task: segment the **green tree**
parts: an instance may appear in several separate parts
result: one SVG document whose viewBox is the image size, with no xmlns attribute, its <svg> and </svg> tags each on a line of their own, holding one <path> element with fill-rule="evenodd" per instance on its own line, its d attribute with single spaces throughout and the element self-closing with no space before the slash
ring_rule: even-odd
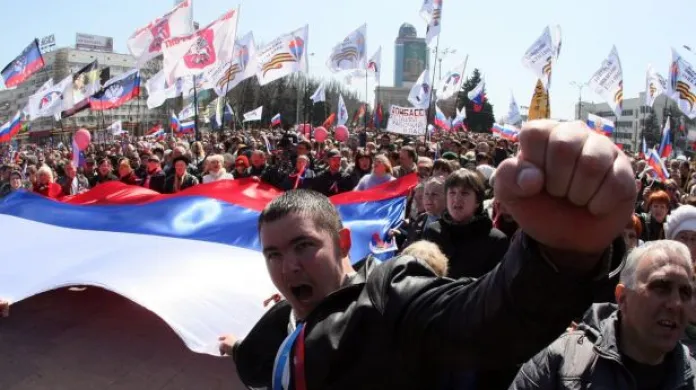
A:
<svg viewBox="0 0 696 390">
<path fill-rule="evenodd" d="M 660 139 L 660 126 L 656 115 L 654 112 L 650 112 L 645 120 L 645 127 L 643 131 L 642 136 L 646 141 L 647 145 L 651 146 L 659 143 Z"/>
<path fill-rule="evenodd" d="M 469 131 L 480 133 L 489 133 L 491 128 L 495 121 L 494 116 L 493 107 L 487 98 L 484 103 L 482 109 L 478 112 L 474 110 L 474 104 L 468 97 L 468 93 L 476 87 L 481 82 L 481 75 L 479 69 L 475 68 L 472 73 L 472 74 L 464 83 L 458 97 L 458 107 L 460 110 L 463 106 L 466 110 L 466 115 L 465 124 Z M 484 87 L 484 95 L 486 90 Z"/>
</svg>

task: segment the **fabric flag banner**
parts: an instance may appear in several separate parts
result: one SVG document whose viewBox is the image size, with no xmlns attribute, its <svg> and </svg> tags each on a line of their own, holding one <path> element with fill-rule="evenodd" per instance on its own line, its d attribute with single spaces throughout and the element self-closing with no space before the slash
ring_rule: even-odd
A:
<svg viewBox="0 0 696 390">
<path fill-rule="evenodd" d="M 0 72 L 3 78 L 4 82 L 6 88 L 12 88 L 17 86 L 25 81 L 35 73 L 44 67 L 45 63 L 40 50 L 38 40 L 34 39 L 23 51 Z"/>
<path fill-rule="evenodd" d="M 670 176 L 669 172 L 655 149 L 650 149 L 648 153 L 647 160 L 648 166 L 652 168 L 654 173 L 657 177 L 663 181 L 667 180 Z"/>
<path fill-rule="evenodd" d="M 261 121 L 262 117 L 263 110 L 263 106 L 261 106 L 251 111 L 244 114 L 243 115 L 244 119 L 243 122 L 256 121 Z"/>
<path fill-rule="evenodd" d="M 213 84 L 207 78 L 205 73 L 202 74 L 186 76 L 181 79 L 176 80 L 181 80 L 180 84 L 180 88 L 182 92 L 181 96 L 184 99 L 188 99 L 193 97 L 194 93 L 199 93 L 203 91 L 208 90 L 213 88 Z"/>
<path fill-rule="evenodd" d="M 145 86 L 147 93 L 147 105 L 148 109 L 153 109 L 159 107 L 165 103 L 167 99 L 169 99 L 178 96 L 172 93 L 177 90 L 174 88 L 167 88 L 166 80 L 163 69 L 162 69 L 145 82 Z"/>
<path fill-rule="evenodd" d="M 115 136 L 123 134 L 124 132 L 121 120 L 118 120 L 110 125 L 107 129 L 107 130 L 111 132 L 111 134 Z"/>
<path fill-rule="evenodd" d="M 421 74 L 411 89 L 408 96 L 408 100 L 414 107 L 422 109 L 428 108 L 430 106 L 430 102 L 432 89 L 430 83 L 430 79 L 429 70 L 426 68 Z"/>
<path fill-rule="evenodd" d="M 534 91 L 528 113 L 528 120 L 547 119 L 551 118 L 550 102 L 548 89 L 544 87 L 543 82 L 538 78 Z"/>
<path fill-rule="evenodd" d="M 472 90 L 468 92 L 467 97 L 472 102 L 473 106 L 473 112 L 481 112 L 484 104 L 486 100 L 485 89 L 485 79 L 482 77 L 479 83 Z"/>
<path fill-rule="evenodd" d="M 325 83 L 323 82 L 322 82 L 310 98 L 313 102 L 313 104 L 326 101 L 325 87 Z"/>
<path fill-rule="evenodd" d="M 282 35 L 257 50 L 256 74 L 259 84 L 262 86 L 296 72 L 306 72 L 307 68 L 307 60 L 306 56 L 308 37 L 308 24 L 304 27 L 287 34 Z"/>
<path fill-rule="evenodd" d="M 615 126 L 613 122 L 607 119 L 598 116 L 593 114 L 588 114 L 587 123 L 588 127 L 592 130 L 598 133 L 603 134 L 607 136 L 611 136 L 615 130 Z"/>
<path fill-rule="evenodd" d="M 282 120 L 281 115 L 282 114 L 278 113 L 271 119 L 271 126 L 279 126 L 282 124 Z"/>
<path fill-rule="evenodd" d="M 186 134 L 191 134 L 195 133 L 195 122 L 193 121 L 189 121 L 185 122 L 181 122 L 174 130 L 175 134 L 179 136 Z"/>
<path fill-rule="evenodd" d="M 41 87 L 28 98 L 27 102 L 22 110 L 23 115 L 28 116 L 31 109 L 30 106 L 33 105 L 38 106 L 38 101 L 43 97 L 43 93 L 51 89 L 54 85 L 53 78 L 49 78 Z"/>
<path fill-rule="evenodd" d="M 452 126 L 451 125 L 450 121 L 441 110 L 437 105 L 436 107 L 436 111 L 434 119 L 434 124 L 441 129 L 446 131 L 450 131 Z"/>
<path fill-rule="evenodd" d="M 0 251 L 0 296 L 14 303 L 43 292 L 71 285 L 97 286 L 121 295 L 153 312 L 166 322 L 192 351 L 219 356 L 218 336 L 230 333 L 243 338 L 265 311 L 263 302 L 276 292 L 268 274 L 257 231 L 258 215 L 268 202 L 280 194 L 275 188 L 248 179 L 210 183 L 193 187 L 174 195 L 161 195 L 145 188 L 114 182 L 105 183 L 85 193 L 65 198 L 61 203 L 30 192 L 18 191 L 0 200 L 0 232 L 4 238 Z M 330 198 L 337 209 L 345 226 L 351 230 L 352 247 L 350 253 L 351 261 L 357 262 L 369 254 L 370 243 L 374 235 L 383 236 L 403 218 L 407 195 L 417 182 L 416 174 L 365 191 L 344 193 Z M 47 262 L 45 256 L 24 256 L 23 261 L 15 261 L 28 251 L 37 251 L 35 237 L 42 237 L 42 249 L 51 254 L 53 261 Z M 50 250 L 68 242 L 81 242 L 80 250 L 57 252 Z"/>
<path fill-rule="evenodd" d="M 428 23 L 426 34 L 426 43 L 429 45 L 435 37 L 439 36 L 441 29 L 441 23 L 443 0 L 425 0 L 421 8 L 420 13 L 421 17 Z"/>
<path fill-rule="evenodd" d="M 172 131 L 173 132 L 177 131 L 180 126 L 180 122 L 178 118 L 174 112 L 173 111 L 170 117 L 170 127 Z"/>
<path fill-rule="evenodd" d="M 337 111 L 337 125 L 340 126 L 344 125 L 348 122 L 349 118 L 349 116 L 348 111 L 343 98 L 342 94 L 339 94 L 338 106 Z"/>
<path fill-rule="evenodd" d="M 446 100 L 456 95 L 461 89 L 468 60 L 468 54 L 462 63 L 459 64 L 446 73 L 444 77 L 440 81 L 436 89 L 437 100 Z"/>
<path fill-rule="evenodd" d="M 456 111 L 456 115 L 452 122 L 452 130 L 456 130 L 461 127 L 461 128 L 465 128 L 465 126 L 464 122 L 466 118 L 466 110 L 464 109 L 457 109 Z"/>
<path fill-rule="evenodd" d="M 193 103 L 194 102 L 191 102 L 182 108 L 182 109 L 178 115 L 179 120 L 185 120 L 194 117 L 196 113 L 195 107 Z"/>
<path fill-rule="evenodd" d="M 232 60 L 225 62 L 221 62 L 212 67 L 206 74 L 206 78 L 211 82 L 217 95 L 223 97 L 243 81 L 256 75 L 256 48 L 253 33 L 249 32 L 241 38 L 236 40 Z"/>
<path fill-rule="evenodd" d="M 119 107 L 140 95 L 140 73 L 138 69 L 134 69 L 121 75 L 115 77 L 105 83 L 103 91 L 90 98 L 90 108 L 95 111 L 111 109 Z"/>
<path fill-rule="evenodd" d="M 551 81 L 551 75 L 553 66 L 556 61 L 558 48 L 554 44 L 550 26 L 547 26 L 540 37 L 536 40 L 523 56 L 522 61 L 523 65 L 532 71 L 537 78 L 541 80 L 545 88 L 548 89 Z"/>
<path fill-rule="evenodd" d="M 513 93 L 511 91 L 511 94 L 508 112 L 506 116 L 505 123 L 514 125 L 519 123 L 523 120 L 521 115 Z"/>
<path fill-rule="evenodd" d="M 675 49 L 672 49 L 672 62 L 670 67 L 669 80 L 669 95 L 677 104 L 682 112 L 691 119 L 696 118 L 696 72 L 690 63 L 685 60 Z"/>
<path fill-rule="evenodd" d="M 139 68 L 162 53 L 162 47 L 165 40 L 175 37 L 191 34 L 193 30 L 192 0 L 183 0 L 176 7 L 163 16 L 156 19 L 151 22 L 146 26 L 137 30 L 127 41 L 127 46 L 129 51 L 137 60 L 137 67 Z"/>
<path fill-rule="evenodd" d="M 519 129 L 513 126 L 509 125 L 502 125 L 494 123 L 491 131 L 493 135 L 510 141 L 517 142 L 519 134 Z"/>
<path fill-rule="evenodd" d="M 110 76 L 110 72 L 109 68 L 99 69 L 97 59 L 72 75 L 72 85 L 67 88 L 63 100 L 63 108 L 62 117 L 66 118 L 89 107 L 89 98 L 97 93 L 101 90 L 103 84 L 109 80 Z"/>
<path fill-rule="evenodd" d="M 31 121 L 39 118 L 53 116 L 55 120 L 60 120 L 62 109 L 63 111 L 63 99 L 67 89 L 72 85 L 73 79 L 72 75 L 67 77 L 57 84 L 42 92 L 38 92 L 29 98 L 26 108 L 26 113 Z"/>
<path fill-rule="evenodd" d="M 595 72 L 588 83 L 591 89 L 608 103 L 610 107 L 617 117 L 621 116 L 623 97 L 623 79 L 622 68 L 619 56 L 616 47 L 613 46 L 609 55 L 603 62 L 599 70 Z"/>
<path fill-rule="evenodd" d="M 367 73 L 373 73 L 377 85 L 380 85 L 380 77 L 382 57 L 382 48 L 381 45 L 368 61 L 366 67 Z"/>
<path fill-rule="evenodd" d="M 652 107 L 657 97 L 665 93 L 667 89 L 667 84 L 665 78 L 657 72 L 651 64 L 649 64 L 646 74 L 645 101 L 646 106 Z"/>
<path fill-rule="evenodd" d="M 334 46 L 327 62 L 327 67 L 334 72 L 357 69 L 366 69 L 366 23 L 354 31 L 349 34 L 342 42 Z"/>
<path fill-rule="evenodd" d="M 671 122 L 669 115 L 666 119 L 665 124 L 662 131 L 662 135 L 658 153 L 661 158 L 669 158 L 672 153 L 671 128 L 670 122 Z"/>
<path fill-rule="evenodd" d="M 21 115 L 21 111 L 18 111 L 11 119 L 0 127 L 0 143 L 10 142 L 13 137 L 20 132 L 22 126 Z"/>
<path fill-rule="evenodd" d="M 168 84 L 172 84 L 178 78 L 194 75 L 209 71 L 217 64 L 232 61 L 234 54 L 238 14 L 237 10 L 230 10 L 207 26 L 190 34 L 171 38 L 164 41 L 163 48 L 163 67 Z"/>
</svg>

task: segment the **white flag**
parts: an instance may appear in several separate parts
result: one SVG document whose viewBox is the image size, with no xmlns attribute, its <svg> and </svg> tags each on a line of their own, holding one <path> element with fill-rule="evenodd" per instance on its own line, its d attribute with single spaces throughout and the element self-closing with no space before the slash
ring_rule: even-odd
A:
<svg viewBox="0 0 696 390">
<path fill-rule="evenodd" d="M 645 105 L 652 107 L 656 98 L 666 92 L 667 86 L 665 78 L 656 71 L 650 63 L 646 73 L 645 103 Z"/>
<path fill-rule="evenodd" d="M 213 83 L 208 80 L 205 73 L 193 76 L 187 76 L 182 78 L 181 88 L 182 94 L 181 92 L 182 98 L 187 99 L 193 96 L 194 92 L 199 94 L 203 91 L 208 90 L 213 88 Z M 193 87 L 195 82 L 195 88 Z"/>
<path fill-rule="evenodd" d="M 191 118 L 195 116 L 195 107 L 193 103 L 194 102 L 191 102 L 182 108 L 182 109 L 178 115 L 179 120 L 185 120 L 189 118 Z"/>
<path fill-rule="evenodd" d="M 445 75 L 440 81 L 436 89 L 437 99 L 440 100 L 449 99 L 461 90 L 461 86 L 463 82 L 465 70 L 468 62 L 468 54 L 464 61 L 456 66 L 445 74 Z"/>
<path fill-rule="evenodd" d="M 348 115 L 348 111 L 343 98 L 342 95 L 339 95 L 338 107 L 337 112 L 337 125 L 344 125 L 347 123 L 349 119 Z"/>
<path fill-rule="evenodd" d="M 42 117 L 54 116 L 55 120 L 60 120 L 64 105 L 63 100 L 66 93 L 69 88 L 72 88 L 73 80 L 73 76 L 69 75 L 59 83 L 39 94 L 36 94 L 31 97 L 27 109 L 27 113 L 31 120 Z"/>
<path fill-rule="evenodd" d="M 237 10 L 231 10 L 207 26 L 187 35 L 171 38 L 164 41 L 163 50 L 163 66 L 168 83 L 172 83 L 178 78 L 193 75 L 208 71 L 217 64 L 231 61 L 233 57 L 238 15 Z"/>
<path fill-rule="evenodd" d="M 338 72 L 344 70 L 361 69 L 366 69 L 366 23 L 351 33 L 340 43 L 333 48 L 326 65 L 334 72 Z"/>
<path fill-rule="evenodd" d="M 224 96 L 241 82 L 256 75 L 256 68 L 255 64 L 256 56 L 256 48 L 253 33 L 249 32 L 241 38 L 235 41 L 234 55 L 231 61 L 218 64 L 207 73 L 206 78 L 213 84 L 217 96 Z"/>
<path fill-rule="evenodd" d="M 244 114 L 244 118 L 243 122 L 254 121 L 260 121 L 262 118 L 263 106 L 261 106 L 251 111 Z"/>
<path fill-rule="evenodd" d="M 682 112 L 691 119 L 696 118 L 696 71 L 691 64 L 684 59 L 675 49 L 672 49 L 672 62 L 670 68 L 669 96 L 676 102 Z"/>
<path fill-rule="evenodd" d="M 311 97 L 310 98 L 313 102 L 315 104 L 318 102 L 323 102 L 326 100 L 325 93 L 325 84 L 326 83 L 322 82 Z"/>
<path fill-rule="evenodd" d="M 614 45 L 609 55 L 603 62 L 599 70 L 594 73 L 588 84 L 594 90 L 596 94 L 602 97 L 608 104 L 617 117 L 621 115 L 623 98 L 623 81 L 622 68 L 619 56 L 616 48 Z"/>
<path fill-rule="evenodd" d="M 410 91 L 408 98 L 408 101 L 415 107 L 421 109 L 429 108 L 430 104 L 431 92 L 429 70 L 426 68 L 422 73 Z"/>
<path fill-rule="evenodd" d="M 560 35 L 558 38 L 558 47 L 556 47 L 552 33 L 551 28 L 547 26 L 540 37 L 536 40 L 523 56 L 522 61 L 523 65 L 531 70 L 537 78 L 541 80 L 545 88 L 549 89 L 552 68 L 557 58 L 557 54 L 560 49 Z"/>
<path fill-rule="evenodd" d="M 426 34 L 426 43 L 429 45 L 433 39 L 440 34 L 443 0 L 424 0 L 420 13 L 421 17 L 428 23 Z"/>
<path fill-rule="evenodd" d="M 192 0 L 184 0 L 172 10 L 163 16 L 154 20 L 144 27 L 137 30 L 127 41 L 127 46 L 131 54 L 137 58 L 137 67 L 141 67 L 147 62 L 162 53 L 163 42 L 169 38 L 191 34 L 193 31 L 192 20 Z"/>
<path fill-rule="evenodd" d="M 31 115 L 29 113 L 30 109 L 30 105 L 38 105 L 37 99 L 41 99 L 43 97 L 43 93 L 47 91 L 53 87 L 53 79 L 49 78 L 36 92 L 29 97 L 27 102 L 25 106 L 22 110 L 23 115 L 27 116 Z"/>
<path fill-rule="evenodd" d="M 381 61 L 382 55 L 382 50 L 381 45 L 368 61 L 366 69 L 368 73 L 373 73 L 378 86 L 380 83 Z"/>
<path fill-rule="evenodd" d="M 308 26 L 306 26 L 290 33 L 282 35 L 261 48 L 257 49 L 256 73 L 258 81 L 261 86 L 296 72 L 306 72 L 307 66 L 307 61 L 306 54 L 307 50 Z"/>
<path fill-rule="evenodd" d="M 520 113 L 519 108 L 513 95 L 511 91 L 511 100 L 510 100 L 508 113 L 504 124 L 508 124 L 515 125 L 523 120 Z"/>
<path fill-rule="evenodd" d="M 123 121 L 119 120 L 109 126 L 107 129 L 109 131 L 114 135 L 119 135 L 123 133 L 124 133 L 122 126 L 122 122 Z"/>
</svg>

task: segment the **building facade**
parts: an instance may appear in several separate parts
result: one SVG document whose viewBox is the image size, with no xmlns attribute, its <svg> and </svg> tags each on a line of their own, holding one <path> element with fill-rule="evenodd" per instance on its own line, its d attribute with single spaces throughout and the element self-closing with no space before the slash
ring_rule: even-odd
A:
<svg viewBox="0 0 696 390">
<path fill-rule="evenodd" d="M 136 61 L 134 57 L 128 54 L 81 50 L 69 47 L 54 50 L 43 54 L 45 66 L 17 88 L 0 91 L 0 120 L 5 120 L 24 108 L 29 98 L 33 94 L 51 77 L 57 83 L 96 60 L 100 68 L 110 68 L 110 78 L 135 68 Z M 144 86 L 145 80 L 161 69 L 162 64 L 161 59 L 151 61 L 141 71 L 141 97 L 130 101 L 118 108 L 104 111 L 93 111 L 86 109 L 68 118 L 58 121 L 51 118 L 39 118 L 30 123 L 28 137 L 38 139 L 64 133 L 71 133 L 79 127 L 94 131 L 100 131 L 114 122 L 121 120 L 125 129 L 136 135 L 141 134 L 150 123 L 160 122 L 167 123 L 167 112 L 164 107 L 148 110 L 146 104 L 146 90 Z"/>
<path fill-rule="evenodd" d="M 659 123 L 663 123 L 662 113 L 668 100 L 663 96 L 658 97 L 655 101 L 652 108 L 645 105 L 645 93 L 641 92 L 637 98 L 624 99 L 621 114 L 618 118 L 607 103 L 592 103 L 583 101 L 576 103 L 575 108 L 576 115 L 582 120 L 586 122 L 588 114 L 593 114 L 612 121 L 615 125 L 614 142 L 618 144 L 623 144 L 624 150 L 637 151 L 641 147 L 642 135 L 646 121 L 651 114 L 655 112 Z"/>
<path fill-rule="evenodd" d="M 405 22 L 400 28 L 399 33 L 395 41 L 394 85 L 394 87 L 401 88 L 401 87 L 410 88 L 417 80 L 420 75 L 429 65 L 429 50 L 424 38 L 419 38 L 415 27 Z"/>
</svg>

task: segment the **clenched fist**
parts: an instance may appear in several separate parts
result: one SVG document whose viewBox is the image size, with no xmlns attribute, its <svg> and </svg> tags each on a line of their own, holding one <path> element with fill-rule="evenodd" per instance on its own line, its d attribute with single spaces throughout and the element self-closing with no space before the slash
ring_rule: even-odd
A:
<svg viewBox="0 0 696 390">
<path fill-rule="evenodd" d="M 602 253 L 621 232 L 632 214 L 636 197 L 636 187 L 630 162 L 608 137 L 591 131 L 583 122 L 560 122 L 548 120 L 526 122 L 519 135 L 520 154 L 501 163 L 496 173 L 495 188 L 496 197 L 516 220 L 523 231 L 540 243 L 550 248 L 590 254 Z"/>
</svg>

